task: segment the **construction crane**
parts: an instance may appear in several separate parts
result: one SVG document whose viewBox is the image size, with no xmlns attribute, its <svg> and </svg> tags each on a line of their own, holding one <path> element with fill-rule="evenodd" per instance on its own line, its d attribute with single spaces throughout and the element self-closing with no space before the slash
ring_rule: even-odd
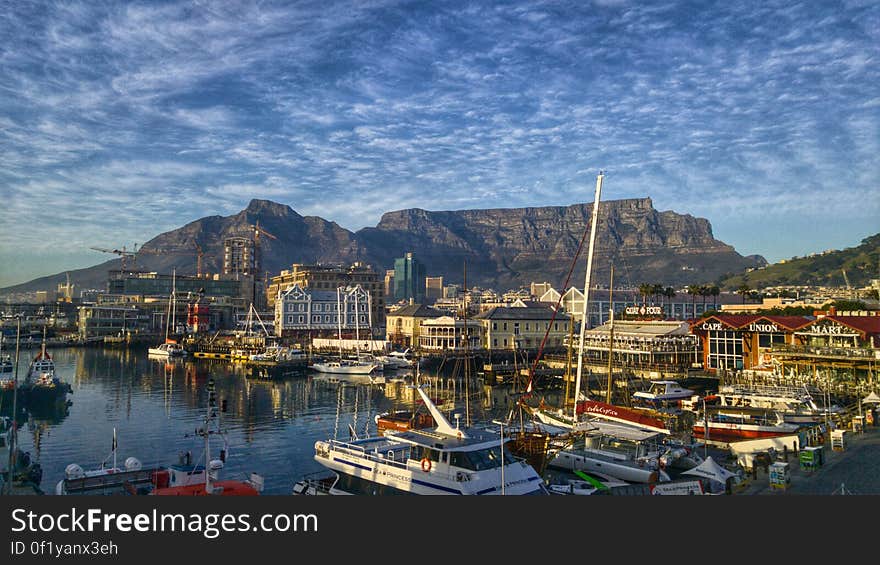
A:
<svg viewBox="0 0 880 565">
<path fill-rule="evenodd" d="M 255 302 L 257 298 L 257 281 L 260 280 L 260 271 L 262 264 L 262 250 L 260 246 L 260 237 L 261 235 L 277 241 L 277 237 L 263 229 L 259 225 L 259 220 L 254 224 L 248 224 L 252 234 L 253 250 L 253 284 L 252 295 Z M 267 283 L 267 280 L 261 282 Z"/>
<path fill-rule="evenodd" d="M 135 250 L 127 250 L 125 246 L 120 249 L 109 249 L 98 247 L 90 247 L 90 249 L 102 252 L 115 254 L 120 256 L 121 260 L 121 270 L 126 271 L 126 258 L 131 257 L 132 265 L 136 262 L 137 249 L 137 244 L 134 245 Z"/>
<path fill-rule="evenodd" d="M 152 248 L 142 248 L 139 253 L 160 254 L 164 254 L 183 253 L 188 254 L 195 253 L 197 256 L 197 266 L 196 270 L 199 277 L 202 277 L 202 263 L 204 252 L 200 244 L 196 242 L 192 242 L 193 248 L 180 248 L 174 249 Z"/>
</svg>

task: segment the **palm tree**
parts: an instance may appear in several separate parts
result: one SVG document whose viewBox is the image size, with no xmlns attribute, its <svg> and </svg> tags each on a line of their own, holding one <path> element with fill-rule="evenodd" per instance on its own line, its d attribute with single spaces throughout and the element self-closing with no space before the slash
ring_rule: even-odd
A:
<svg viewBox="0 0 880 565">
<path fill-rule="evenodd" d="M 746 298 L 750 291 L 752 290 L 748 284 L 744 283 L 737 288 L 736 292 L 741 295 L 742 299 L 742 303 L 745 304 Z"/>
<path fill-rule="evenodd" d="M 703 286 L 694 284 L 686 287 L 687 292 L 692 298 L 692 308 L 693 318 L 696 318 L 695 304 L 695 300 L 696 296 L 700 294 L 701 287 Z"/>
<path fill-rule="evenodd" d="M 717 298 L 720 294 L 720 288 L 716 285 L 712 285 L 708 287 L 708 295 L 712 296 L 715 306 L 717 306 Z"/>
<path fill-rule="evenodd" d="M 653 285 L 647 283 L 643 283 L 638 287 L 639 293 L 642 297 L 643 301 L 643 305 L 645 305 L 647 301 L 647 297 L 652 293 L 653 289 Z"/>
<path fill-rule="evenodd" d="M 672 300 L 677 294 L 674 288 L 670 287 L 666 287 L 663 292 L 664 297 L 667 299 L 667 305 L 669 305 L 670 315 L 672 315 Z"/>
</svg>

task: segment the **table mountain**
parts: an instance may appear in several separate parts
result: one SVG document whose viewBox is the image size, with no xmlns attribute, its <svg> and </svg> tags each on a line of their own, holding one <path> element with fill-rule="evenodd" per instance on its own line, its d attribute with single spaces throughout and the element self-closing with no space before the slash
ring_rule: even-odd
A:
<svg viewBox="0 0 880 565">
<path fill-rule="evenodd" d="M 290 206 L 256 198 L 236 216 L 209 216 L 155 237 L 140 248 L 134 264 L 138 269 L 194 274 L 197 266 L 197 248 L 202 247 L 202 272 L 221 272 L 224 238 L 235 236 L 253 237 L 254 226 L 259 226 L 264 269 L 273 275 L 295 263 L 349 263 L 359 260 L 371 264 L 379 272 L 392 268 L 394 259 L 410 251 L 425 264 L 430 276 L 444 276 L 447 283 L 462 283 L 465 262 L 469 286 L 477 285 L 503 290 L 545 281 L 561 288 L 579 244 L 589 226 L 592 205 L 448 211 L 402 210 L 385 213 L 376 227 L 352 232 L 319 217 L 298 215 Z M 715 239 L 708 220 L 654 208 L 650 198 L 605 201 L 600 204 L 593 279 L 593 283 L 607 286 L 610 264 L 615 264 L 615 287 L 633 287 L 645 282 L 676 286 L 714 281 L 724 275 L 767 264 L 760 256 L 743 257 L 730 246 Z M 121 267 L 119 258 L 91 268 L 68 272 L 78 289 L 105 287 L 107 270 Z M 50 288 L 65 280 L 66 272 L 4 289 L 4 293 Z M 569 285 L 583 286 L 588 241 L 586 240 Z"/>
</svg>

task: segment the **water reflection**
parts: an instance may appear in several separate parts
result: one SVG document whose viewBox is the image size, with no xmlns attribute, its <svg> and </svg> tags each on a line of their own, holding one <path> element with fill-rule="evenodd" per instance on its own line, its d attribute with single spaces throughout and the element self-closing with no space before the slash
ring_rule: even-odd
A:
<svg viewBox="0 0 880 565">
<path fill-rule="evenodd" d="M 145 349 L 116 349 L 72 348 L 53 351 L 58 377 L 72 385 L 71 404 L 23 414 L 18 444 L 43 466 L 43 491 L 52 492 L 68 464 L 76 463 L 86 469 L 97 468 L 111 450 L 114 428 L 118 439 L 118 458 L 136 457 L 145 465 L 174 463 L 180 452 L 199 450 L 193 435 L 206 411 L 208 378 L 214 378 L 221 426 L 226 430 L 229 449 L 224 477 L 242 478 L 252 471 L 265 476 L 265 494 L 287 494 L 299 476 L 322 468 L 313 458 L 314 441 L 331 437 L 348 438 L 351 430 L 360 435 L 375 434 L 375 414 L 412 405 L 413 395 L 402 375 L 379 382 L 338 379 L 316 374 L 270 381 L 248 378 L 239 365 L 202 359 L 150 360 Z M 438 378 L 430 390 L 434 398 L 453 399 L 459 385 Z"/>
</svg>

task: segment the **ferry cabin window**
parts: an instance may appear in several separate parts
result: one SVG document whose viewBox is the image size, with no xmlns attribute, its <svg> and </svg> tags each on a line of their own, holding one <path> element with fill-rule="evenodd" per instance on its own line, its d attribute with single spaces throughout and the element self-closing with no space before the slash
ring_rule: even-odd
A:
<svg viewBox="0 0 880 565">
<path fill-rule="evenodd" d="M 482 450 L 465 452 L 452 452 L 450 465 L 470 470 L 478 471 L 502 467 L 502 453 L 500 447 L 496 446 L 494 447 Z M 504 455 L 504 462 L 507 464 L 515 460 L 506 449 Z"/>
</svg>

